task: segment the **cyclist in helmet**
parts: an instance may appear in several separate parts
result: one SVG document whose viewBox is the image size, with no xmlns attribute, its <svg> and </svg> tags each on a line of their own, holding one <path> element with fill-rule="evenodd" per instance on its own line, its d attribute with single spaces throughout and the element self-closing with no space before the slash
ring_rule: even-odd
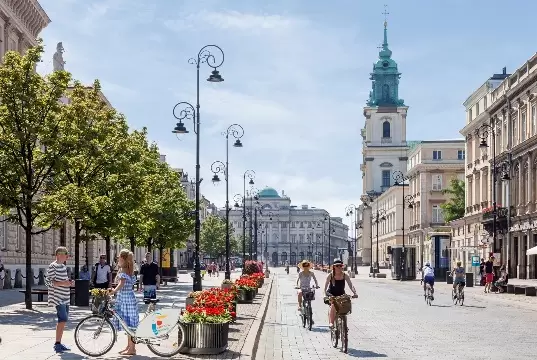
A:
<svg viewBox="0 0 537 360">
<path fill-rule="evenodd" d="M 465 286 L 466 274 L 464 267 L 462 267 L 462 265 L 461 261 L 457 261 L 456 266 L 451 272 L 451 276 L 453 276 L 453 289 L 456 289 L 457 284 L 460 284 L 462 288 L 463 287 Z"/>
<path fill-rule="evenodd" d="M 433 301 L 434 299 L 434 286 L 435 278 L 434 269 L 431 267 L 430 262 L 426 262 L 425 265 L 422 270 L 423 278 L 423 285 L 424 295 L 426 295 L 426 286 L 428 283 L 431 287 L 431 294 Z"/>
</svg>

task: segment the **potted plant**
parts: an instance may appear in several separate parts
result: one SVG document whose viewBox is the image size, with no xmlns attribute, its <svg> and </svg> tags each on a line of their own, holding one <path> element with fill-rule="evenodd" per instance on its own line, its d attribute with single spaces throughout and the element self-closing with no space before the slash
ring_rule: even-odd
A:
<svg viewBox="0 0 537 360">
<path fill-rule="evenodd" d="M 259 287 L 263 286 L 264 282 L 264 274 L 261 272 L 256 272 L 258 273 L 251 274 L 250 277 L 256 281 L 258 285 L 257 287 Z"/>
<path fill-rule="evenodd" d="M 233 287 L 234 284 L 232 280 L 228 279 L 224 279 L 221 285 L 221 289 L 228 289 L 233 288 Z"/>
<path fill-rule="evenodd" d="M 221 353 L 227 349 L 229 334 L 229 324 L 232 320 L 232 314 L 226 307 L 222 306 L 210 307 L 212 306 L 187 306 L 186 310 L 182 314 L 181 318 L 185 331 L 185 340 L 183 348 L 181 349 L 181 353 L 212 355 Z"/>
<path fill-rule="evenodd" d="M 208 290 L 203 291 L 199 296 L 197 296 L 193 305 L 195 306 L 208 307 L 223 307 L 227 309 L 230 313 L 233 320 L 235 320 L 236 314 L 236 300 L 237 292 L 235 288 L 227 289 L 212 288 Z"/>
<path fill-rule="evenodd" d="M 255 296 L 255 290 L 257 289 L 257 285 L 254 279 L 244 277 L 236 280 L 235 285 L 238 291 L 238 303 L 252 303 Z"/>
</svg>

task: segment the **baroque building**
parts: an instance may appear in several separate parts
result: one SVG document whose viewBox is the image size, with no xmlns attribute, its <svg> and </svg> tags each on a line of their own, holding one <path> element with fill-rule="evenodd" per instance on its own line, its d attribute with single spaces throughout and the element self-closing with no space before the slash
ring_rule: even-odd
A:
<svg viewBox="0 0 537 360">
<path fill-rule="evenodd" d="M 388 45 L 388 37 L 387 22 L 385 22 L 383 43 L 378 58 L 371 73 L 372 89 L 363 112 L 365 119 L 365 124 L 361 132 L 363 161 L 361 165 L 363 194 L 361 199 L 365 206 L 361 206 L 357 215 L 359 231 L 357 232 L 358 252 L 358 258 L 361 258 L 363 264 L 371 264 L 372 258 L 371 248 L 374 240 L 372 229 L 371 197 L 377 197 L 390 188 L 394 183 L 393 175 L 395 171 L 405 172 L 407 160 L 406 122 L 408 107 L 399 96 L 399 80 L 401 76 L 397 64 L 392 57 L 392 53 Z"/>
<path fill-rule="evenodd" d="M 274 188 L 267 187 L 259 192 L 256 197 L 245 197 L 247 215 L 246 232 L 246 254 L 249 253 L 249 239 L 253 240 L 254 247 L 251 254 L 258 254 L 258 260 L 262 257 L 272 266 L 281 266 L 288 263 L 292 266 L 305 259 L 319 263 L 329 264 L 334 258 L 341 256 L 342 251 L 349 249 L 347 240 L 348 228 L 339 217 L 331 217 L 326 210 L 313 207 L 307 205 L 295 206 L 291 204 L 291 199 L 282 192 L 281 196 Z M 233 228 L 236 235 L 242 235 L 243 227 L 243 209 L 240 207 L 230 212 L 230 224 Z M 257 212 L 257 249 L 255 249 L 255 228 Z M 220 216 L 225 216 L 225 209 L 219 210 Z M 238 247 L 242 250 L 242 244 Z"/>
</svg>

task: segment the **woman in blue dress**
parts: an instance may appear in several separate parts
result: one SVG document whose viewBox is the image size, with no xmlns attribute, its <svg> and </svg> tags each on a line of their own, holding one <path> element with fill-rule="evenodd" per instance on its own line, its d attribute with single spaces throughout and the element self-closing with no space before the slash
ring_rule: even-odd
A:
<svg viewBox="0 0 537 360">
<path fill-rule="evenodd" d="M 128 250 L 124 249 L 120 252 L 118 265 L 120 269 L 116 279 L 118 284 L 115 288 L 110 290 L 112 294 L 116 294 L 116 299 L 115 310 L 129 328 L 137 328 L 139 321 L 138 303 L 134 293 L 133 286 L 136 280 L 134 274 L 134 266 L 133 253 Z M 127 347 L 119 353 L 123 355 L 136 355 L 135 343 L 129 335 Z M 118 320 L 114 317 L 113 320 L 116 329 L 121 330 L 121 327 Z"/>
</svg>

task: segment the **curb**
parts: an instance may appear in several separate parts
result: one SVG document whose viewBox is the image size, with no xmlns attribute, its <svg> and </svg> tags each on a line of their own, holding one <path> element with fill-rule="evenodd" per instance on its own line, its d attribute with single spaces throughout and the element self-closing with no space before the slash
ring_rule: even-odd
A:
<svg viewBox="0 0 537 360">
<path fill-rule="evenodd" d="M 258 342 L 260 337 L 262 328 L 262 324 L 264 323 L 268 308 L 268 303 L 271 293 L 273 283 L 275 274 L 270 278 L 270 283 L 268 284 L 267 291 L 261 303 L 261 305 L 257 313 L 243 345 L 239 359 L 244 360 L 255 360 L 255 358 L 258 346 Z"/>
</svg>

